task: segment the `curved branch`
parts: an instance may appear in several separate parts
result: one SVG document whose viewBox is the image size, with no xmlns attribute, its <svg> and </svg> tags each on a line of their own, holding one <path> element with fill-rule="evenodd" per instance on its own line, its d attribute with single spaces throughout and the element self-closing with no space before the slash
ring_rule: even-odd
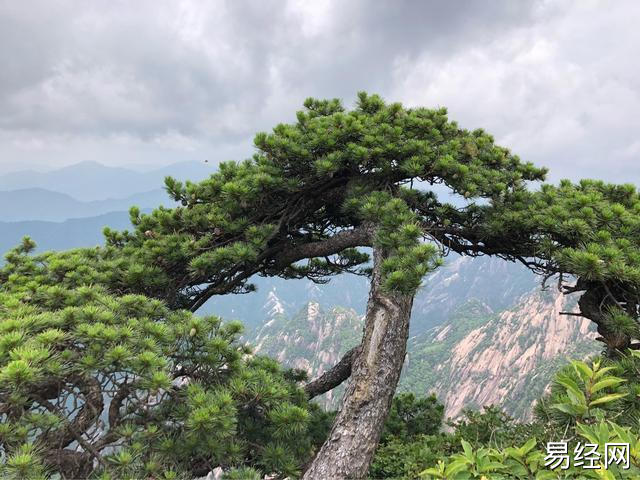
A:
<svg viewBox="0 0 640 480">
<path fill-rule="evenodd" d="M 329 370 L 323 373 L 321 376 L 305 385 L 304 390 L 310 399 L 327 392 L 338 386 L 343 382 L 350 377 L 353 362 L 361 348 L 360 344 L 359 346 L 353 348 L 346 353 L 338 363 Z"/>
<path fill-rule="evenodd" d="M 69 381 L 74 383 L 80 390 L 84 398 L 84 403 L 79 412 L 71 422 L 67 422 L 64 426 L 57 430 L 43 435 L 38 439 L 44 446 L 56 449 L 62 449 L 66 447 L 75 440 L 82 445 L 82 441 L 77 438 L 83 435 L 95 422 L 103 412 L 104 404 L 101 387 L 99 382 L 95 378 L 75 376 Z M 47 409 L 63 418 L 68 416 L 45 398 L 41 397 L 37 399 L 40 404 Z"/>
<path fill-rule="evenodd" d="M 106 468 L 107 464 L 98 451 L 91 443 L 83 438 L 83 432 L 76 429 L 75 426 L 75 420 L 71 422 L 67 422 L 64 427 L 71 439 L 68 443 L 74 440 L 87 452 L 104 467 Z M 55 407 L 52 403 L 47 400 L 42 399 L 38 402 L 52 413 L 60 416 L 62 415 L 59 409 Z M 51 452 L 57 452 L 58 450 L 52 448 Z"/>
<path fill-rule="evenodd" d="M 51 449 L 45 452 L 43 459 L 46 465 L 62 474 L 64 478 L 76 479 L 87 478 L 91 473 L 93 469 L 93 464 L 92 457 L 89 453 L 70 450 L 66 449 L 56 450 Z"/>
<path fill-rule="evenodd" d="M 341 231 L 330 237 L 320 241 L 305 243 L 298 245 L 293 245 L 282 254 L 275 258 L 275 269 L 281 269 L 300 260 L 307 258 L 324 257 L 336 254 L 346 249 L 365 246 L 371 246 L 373 237 L 373 231 L 371 227 L 367 226 L 363 226 L 352 229 Z"/>
<path fill-rule="evenodd" d="M 212 283 L 203 290 L 191 304 L 189 308 L 192 312 L 197 311 L 208 299 L 217 294 L 228 293 L 230 288 L 238 285 L 256 273 L 267 270 L 279 271 L 296 262 L 308 258 L 323 257 L 336 254 L 346 249 L 362 246 L 372 246 L 372 228 L 365 225 L 353 229 L 341 231 L 326 239 L 308 243 L 281 245 L 271 248 L 261 256 L 259 263 L 243 271 L 239 265 L 236 269 L 239 273 L 229 281 L 223 284 Z"/>
<path fill-rule="evenodd" d="M 109 407 L 108 417 L 109 421 L 109 426 L 110 430 L 116 428 L 121 423 L 121 419 L 120 410 L 123 403 L 131 391 L 131 384 L 123 384 L 118 390 L 113 398 Z"/>
</svg>

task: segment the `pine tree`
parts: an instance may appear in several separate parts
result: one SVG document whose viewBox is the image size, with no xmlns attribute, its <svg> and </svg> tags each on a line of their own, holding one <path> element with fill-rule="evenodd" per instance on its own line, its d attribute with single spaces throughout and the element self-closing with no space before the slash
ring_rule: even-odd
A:
<svg viewBox="0 0 640 480">
<path fill-rule="evenodd" d="M 447 119 L 446 109 L 408 109 L 399 104 L 386 104 L 377 96 L 360 93 L 356 108 L 347 112 L 338 101 L 307 100 L 294 125 L 278 125 L 271 134 L 259 133 L 254 140 L 258 151 L 250 161 L 222 163 L 218 172 L 199 184 L 183 184 L 167 178 L 167 191 L 182 205 L 174 209 L 160 208 L 147 216 L 132 208 L 133 232 L 105 231 L 109 245 L 105 249 L 83 250 L 41 256 L 29 274 L 52 286 L 82 279 L 87 283 L 102 283 L 112 294 L 134 293 L 162 299 L 173 309 L 188 308 L 195 311 L 214 294 L 237 293 L 251 291 L 250 277 L 256 274 L 325 281 L 329 276 L 349 271 L 371 275 L 371 289 L 362 344 L 330 376 L 306 388 L 310 397 L 336 385 L 352 374 L 344 402 L 329 438 L 306 473 L 309 478 L 359 476 L 365 475 L 386 418 L 404 359 L 413 296 L 424 275 L 441 264 L 437 246 L 421 242 L 441 228 L 452 232 L 472 225 L 480 208 L 475 199 L 491 199 L 525 189 L 525 182 L 542 179 L 545 172 L 519 160 L 506 149 L 495 145 L 492 137 L 481 130 L 466 131 Z M 438 201 L 430 186 L 443 183 L 468 204 L 461 209 Z M 373 265 L 366 265 L 370 257 L 356 248 L 373 247 Z M 17 272 L 4 271 L 5 278 Z"/>
<path fill-rule="evenodd" d="M 480 208 L 475 199 L 492 199 L 524 189 L 527 181 L 541 180 L 546 172 L 521 161 L 482 130 L 466 131 L 447 119 L 446 110 L 408 109 L 399 104 L 385 104 L 378 96 L 361 93 L 356 108 L 347 112 L 338 101 L 307 100 L 294 125 L 278 125 L 271 134 L 261 133 L 256 136 L 257 153 L 247 162 L 222 164 L 218 173 L 198 184 L 181 184 L 168 178 L 167 189 L 182 205 L 174 209 L 159 208 L 148 216 L 132 210 L 133 233 L 106 231 L 110 247 L 103 253 L 121 263 L 119 273 L 109 280 L 119 288 L 129 288 L 168 300 L 173 305 L 195 310 L 214 294 L 252 290 L 248 281 L 255 273 L 321 281 L 334 274 L 351 271 L 371 274 L 371 289 L 362 344 L 342 365 L 332 381 L 315 383 L 306 389 L 311 396 L 334 386 L 351 374 L 343 405 L 329 437 L 306 474 L 308 478 L 339 478 L 365 475 L 386 418 L 403 363 L 413 296 L 424 275 L 441 264 L 437 246 L 421 242 L 439 228 L 451 231 L 472 225 Z M 430 186 L 444 183 L 467 204 L 462 209 L 438 201 Z M 366 269 L 369 258 L 356 247 L 373 247 L 373 264 Z"/>
<path fill-rule="evenodd" d="M 546 170 L 521 161 L 482 130 L 467 131 L 448 119 L 444 109 L 406 108 L 397 103 L 387 104 L 378 96 L 360 93 L 355 109 L 347 110 L 336 100 L 307 100 L 295 123 L 278 125 L 271 133 L 259 133 L 255 138 L 256 153 L 249 161 L 221 163 L 219 171 L 199 184 L 166 179 L 167 190 L 180 205 L 143 214 L 136 208 L 131 209 L 132 231 L 106 231 L 107 247 L 41 255 L 29 268 L 16 264 L 0 272 L 2 282 L 16 275 L 27 275 L 38 285 L 99 284 L 111 295 L 138 294 L 163 300 L 171 310 L 196 310 L 214 295 L 250 292 L 252 275 L 307 278 L 320 283 L 346 271 L 372 277 L 362 343 L 322 377 L 304 387 L 309 397 L 325 392 L 351 376 L 342 406 L 328 439 L 305 474 L 307 478 L 364 477 L 387 417 L 404 358 L 413 297 L 425 274 L 436 268 L 449 250 L 469 256 L 490 255 L 521 262 L 540 274 L 559 275 L 566 291 L 582 291 L 581 313 L 597 322 L 604 340 L 614 349 L 629 347 L 637 336 L 638 298 L 638 195 L 632 187 L 589 182 L 542 187 L 540 191 L 527 191 L 528 183 L 543 180 Z M 453 203 L 440 201 L 433 190 L 442 184 L 458 199 Z M 372 259 L 360 247 L 372 248 Z"/>
<path fill-rule="evenodd" d="M 478 235 L 482 237 L 485 247 L 518 253 L 519 260 L 547 278 L 555 275 L 561 288 L 566 294 L 580 292 L 579 313 L 594 322 L 610 356 L 618 355 L 628 348 L 640 348 L 640 250 L 640 195 L 633 185 L 615 185 L 593 180 L 584 180 L 576 184 L 564 179 L 558 186 L 545 185 L 537 192 L 520 191 L 513 195 L 506 195 L 493 204 Z"/>
<path fill-rule="evenodd" d="M 275 360 L 248 355 L 251 350 L 238 340 L 243 328 L 236 321 L 223 324 L 218 317 L 196 317 L 189 311 L 168 309 L 162 301 L 132 294 L 113 296 L 101 286 L 87 285 L 81 276 L 78 284 L 68 275 L 62 285 L 44 285 L 27 272 L 37 272 L 36 259 L 26 254 L 33 244 L 29 242 L 9 254 L 5 271 L 24 272 L 10 275 L 0 288 L 0 477 L 5 478 L 64 478 L 163 479 L 201 477 L 217 466 L 233 470 L 247 478 L 249 467 L 272 475 L 295 476 L 326 434 L 325 414 L 309 401 L 298 384 L 299 374 L 282 370 Z M 70 271 L 83 270 L 81 263 Z"/>
</svg>

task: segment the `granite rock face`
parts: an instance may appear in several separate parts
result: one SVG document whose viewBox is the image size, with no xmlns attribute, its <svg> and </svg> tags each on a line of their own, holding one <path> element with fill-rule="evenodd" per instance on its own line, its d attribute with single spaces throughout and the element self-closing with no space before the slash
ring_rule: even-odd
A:
<svg viewBox="0 0 640 480">
<path fill-rule="evenodd" d="M 479 408 L 485 405 L 500 405 L 515 418 L 526 419 L 530 417 L 532 404 L 544 391 L 557 368 L 569 358 L 583 358 L 599 351 L 593 328 L 588 320 L 559 314 L 574 309 L 577 298 L 564 296 L 556 291 L 542 291 L 534 276 L 516 265 L 497 260 L 458 258 L 427 278 L 415 302 L 412 317 L 412 333 L 399 390 L 423 394 L 434 392 L 445 405 L 447 415 L 455 417 L 465 408 Z M 255 345 L 257 353 L 273 356 L 286 366 L 305 370 L 310 378 L 316 377 L 338 362 L 342 355 L 360 341 L 364 316 L 354 308 L 322 304 L 327 298 L 309 301 L 292 314 L 274 288 L 262 310 L 266 318 L 248 339 Z M 343 388 L 338 388 L 318 399 L 327 408 L 338 408 Z"/>
</svg>

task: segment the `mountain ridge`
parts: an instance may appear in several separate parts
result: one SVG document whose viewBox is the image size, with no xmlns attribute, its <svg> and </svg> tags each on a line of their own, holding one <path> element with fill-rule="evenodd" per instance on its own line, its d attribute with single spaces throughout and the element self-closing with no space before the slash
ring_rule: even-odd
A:
<svg viewBox="0 0 640 480">
<path fill-rule="evenodd" d="M 0 175 L 0 190 L 6 191 L 33 188 L 41 188 L 69 195 L 81 201 L 91 201 L 127 197 L 135 194 L 160 188 L 163 184 L 164 176 L 173 176 L 181 180 L 188 179 L 195 182 L 206 178 L 215 171 L 212 165 L 192 161 L 176 163 L 142 172 L 121 167 L 106 166 L 100 163 L 91 161 L 87 161 L 44 172 L 29 170 L 15 171 Z"/>
<path fill-rule="evenodd" d="M 79 247 L 87 247 L 99 245 L 105 243 L 102 231 L 105 226 L 120 230 L 130 228 L 130 220 L 128 212 L 110 212 L 98 216 L 66 220 L 61 222 L 42 221 L 37 220 L 14 222 L 0 222 L 0 250 L 2 254 L 19 244 L 22 238 L 26 235 L 30 236 L 37 244 L 37 251 L 54 250 L 62 250 Z"/>
<path fill-rule="evenodd" d="M 464 408 L 479 408 L 485 405 L 497 404 L 513 417 L 524 420 L 530 418 L 534 401 L 542 395 L 556 369 L 570 356 L 582 358 L 595 353 L 598 348 L 593 327 L 589 321 L 560 315 L 560 311 L 573 310 L 577 301 L 558 292 L 542 291 L 538 285 L 523 294 L 516 287 L 510 291 L 508 298 L 498 292 L 499 299 L 464 298 L 451 309 L 446 320 L 427 330 L 419 330 L 409 338 L 406 360 L 398 388 L 399 392 L 407 391 L 420 395 L 435 393 L 445 405 L 447 416 L 456 417 Z M 274 356 L 287 367 L 304 369 L 309 377 L 315 378 L 334 365 L 346 351 L 359 343 L 365 319 L 357 311 L 336 306 L 325 308 L 316 301 L 310 301 L 293 315 L 286 313 L 275 291 L 271 291 L 263 325 L 253 331 L 249 339 L 256 347 L 256 353 Z M 451 285 L 467 265 L 463 262 L 452 266 L 448 275 L 431 276 L 444 285 Z M 328 409 L 338 408 L 344 385 L 317 400 Z M 486 262 L 478 271 L 485 271 L 484 282 L 492 284 L 502 273 L 502 266 Z M 429 297 L 423 292 L 423 308 L 412 312 L 412 323 L 423 323 L 422 314 L 442 302 L 438 296 L 433 298 L 433 305 L 428 305 Z M 471 285 L 481 278 L 466 278 Z M 507 309 L 494 306 L 508 304 Z"/>
<path fill-rule="evenodd" d="M 113 212 L 127 211 L 133 205 L 146 209 L 161 205 L 170 206 L 174 203 L 163 188 L 138 193 L 122 198 L 108 198 L 103 200 L 81 201 L 67 194 L 38 187 L 6 191 L 0 191 L 0 220 L 7 222 L 16 222 L 37 220 L 41 221 L 60 222 L 70 219 L 94 217 L 100 215 Z"/>
</svg>

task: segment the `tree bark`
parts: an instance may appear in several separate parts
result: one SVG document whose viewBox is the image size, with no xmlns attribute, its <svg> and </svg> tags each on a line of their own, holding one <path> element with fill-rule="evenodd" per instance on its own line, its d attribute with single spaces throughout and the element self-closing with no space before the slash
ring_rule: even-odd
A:
<svg viewBox="0 0 640 480">
<path fill-rule="evenodd" d="M 327 438 L 303 478 L 307 480 L 321 480 L 360 479 L 365 477 L 380 437 L 400 375 L 406 351 L 413 295 L 402 295 L 384 292 L 381 287 L 381 265 L 388 253 L 374 247 L 374 262 L 362 344 L 352 366 L 351 379 L 344 396 L 342 407 Z"/>
</svg>

